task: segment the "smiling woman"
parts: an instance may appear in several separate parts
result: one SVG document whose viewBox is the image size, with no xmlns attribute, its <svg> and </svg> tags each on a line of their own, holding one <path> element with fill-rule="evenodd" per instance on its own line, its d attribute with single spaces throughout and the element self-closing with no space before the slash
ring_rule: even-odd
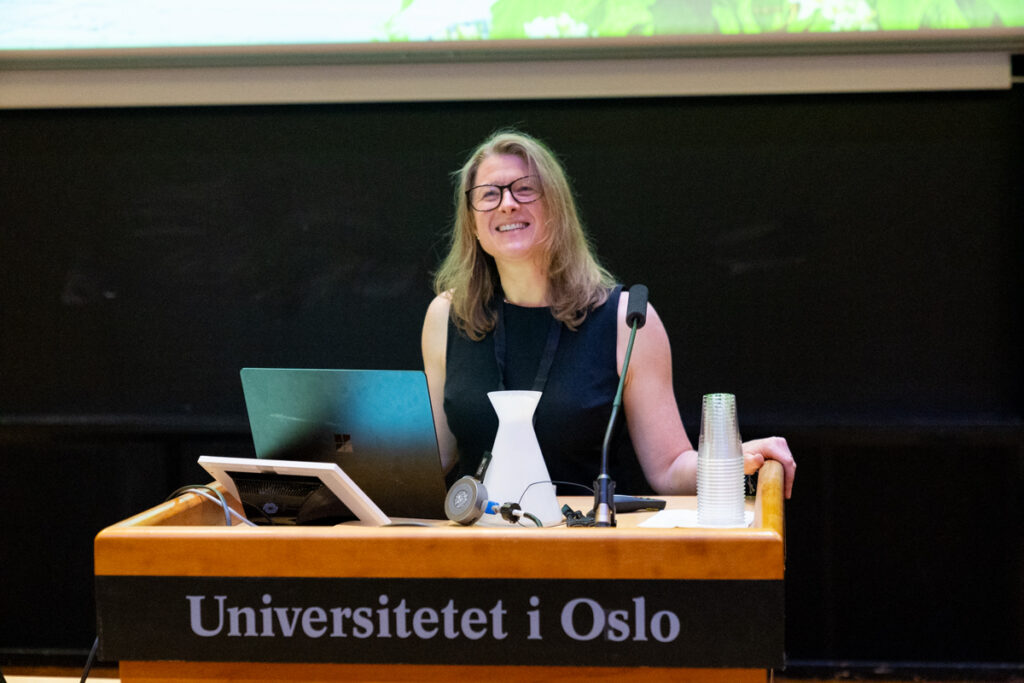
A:
<svg viewBox="0 0 1024 683">
<path fill-rule="evenodd" d="M 534 428 L 552 483 L 589 488 L 602 462 L 603 441 L 624 366 L 629 329 L 625 322 L 628 300 L 596 258 L 585 235 L 565 173 L 553 153 L 542 142 L 513 130 L 494 134 L 473 152 L 459 174 L 451 247 L 435 278 L 436 296 L 427 311 L 422 334 L 422 350 L 442 460 L 447 470 L 462 477 L 477 472 L 495 440 L 498 422 L 489 404 L 490 392 L 524 389 L 542 393 L 534 413 Z M 648 322 L 632 349 L 622 396 L 629 434 L 621 433 L 609 452 L 610 474 L 624 492 L 694 493 L 697 456 L 685 431 L 673 393 L 671 359 L 667 332 L 656 312 L 645 304 Z M 795 464 L 784 439 L 770 439 L 744 444 L 745 471 L 752 473 L 769 457 L 782 462 L 786 475 L 786 495 L 791 491 Z"/>
</svg>

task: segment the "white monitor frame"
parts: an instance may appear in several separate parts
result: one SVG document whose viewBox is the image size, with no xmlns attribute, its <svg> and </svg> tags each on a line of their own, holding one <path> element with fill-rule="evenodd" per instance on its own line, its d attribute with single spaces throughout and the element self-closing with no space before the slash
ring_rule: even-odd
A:
<svg viewBox="0 0 1024 683">
<path fill-rule="evenodd" d="M 199 456 L 198 463 L 235 498 L 240 500 L 231 472 L 259 473 L 314 477 L 320 480 L 363 524 L 373 526 L 386 526 L 392 521 L 336 463 L 208 456 Z"/>
</svg>

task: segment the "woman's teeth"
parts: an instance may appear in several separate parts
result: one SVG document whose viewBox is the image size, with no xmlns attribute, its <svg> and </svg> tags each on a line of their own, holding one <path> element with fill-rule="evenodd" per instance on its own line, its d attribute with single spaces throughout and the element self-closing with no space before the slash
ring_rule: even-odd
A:
<svg viewBox="0 0 1024 683">
<path fill-rule="evenodd" d="M 514 230 L 523 229 L 527 227 L 527 223 L 520 222 L 499 226 L 497 229 L 498 232 L 504 232 Z"/>
</svg>

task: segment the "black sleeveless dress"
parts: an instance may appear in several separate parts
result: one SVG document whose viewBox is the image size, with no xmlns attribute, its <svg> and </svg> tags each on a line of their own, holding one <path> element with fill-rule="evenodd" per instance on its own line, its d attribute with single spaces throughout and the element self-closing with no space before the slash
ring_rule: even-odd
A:
<svg viewBox="0 0 1024 683">
<path fill-rule="evenodd" d="M 617 285 L 604 304 L 590 312 L 577 331 L 562 328 L 550 373 L 535 414 L 535 431 L 552 480 L 592 486 L 600 468 L 601 448 L 618 384 L 616 354 L 618 298 L 622 287 Z M 458 444 L 459 460 L 450 479 L 475 473 L 484 452 L 491 450 L 499 423 L 486 393 L 499 389 L 499 372 L 495 356 L 493 331 L 478 343 L 469 339 L 449 321 L 444 404 L 448 424 Z M 532 389 L 552 320 L 550 309 L 521 307 L 504 302 L 502 311 L 506 340 L 505 389 Z M 616 481 L 616 492 L 631 494 L 651 493 L 631 445 L 623 416 L 609 456 L 611 477 Z M 562 484 L 557 487 L 560 494 L 587 495 L 583 489 Z"/>
</svg>

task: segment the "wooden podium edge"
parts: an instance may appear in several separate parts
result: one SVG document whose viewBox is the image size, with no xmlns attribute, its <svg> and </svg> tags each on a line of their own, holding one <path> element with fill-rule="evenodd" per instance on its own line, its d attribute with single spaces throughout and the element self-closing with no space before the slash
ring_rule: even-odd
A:
<svg viewBox="0 0 1024 683">
<path fill-rule="evenodd" d="M 286 533 L 265 528 L 225 527 L 222 509 L 198 495 L 185 494 L 102 530 L 96 537 L 96 576 L 281 576 L 282 566 L 271 564 L 266 571 L 253 573 L 254 565 L 245 559 L 248 553 L 278 552 L 289 558 L 289 576 L 332 577 L 392 577 L 387 566 L 409 552 L 409 540 L 417 538 L 426 552 L 415 567 L 406 566 L 401 577 L 493 578 L 528 569 L 526 560 L 519 562 L 515 557 L 545 555 L 529 575 L 539 578 L 562 578 L 566 561 L 579 570 L 598 557 L 605 568 L 592 576 L 577 573 L 576 578 L 606 578 L 608 571 L 622 579 L 764 579 L 781 581 L 784 577 L 784 529 L 783 472 L 779 463 L 767 462 L 761 472 L 754 507 L 754 528 L 738 530 L 692 529 L 562 529 L 516 530 L 461 528 L 289 528 Z M 650 682 L 763 683 L 765 669 L 559 666 L 432 665 L 414 664 L 283 663 L 152 661 L 120 661 L 120 680 L 141 683 L 232 680 L 259 683 L 286 680 L 320 681 L 351 680 L 379 682 L 448 681 L 466 677 L 570 683 L 641 678 Z M 362 552 L 375 557 L 370 563 L 356 561 L 339 572 L 341 556 L 351 563 Z M 459 559 L 463 553 L 472 553 L 472 564 Z"/>
<path fill-rule="evenodd" d="M 758 474 L 758 484 L 755 498 L 753 527 L 770 530 L 778 534 L 780 538 L 784 538 L 784 499 L 783 495 L 784 473 L 781 463 L 773 460 L 765 462 Z"/>
<path fill-rule="evenodd" d="M 360 681 L 378 683 L 448 683 L 452 681 L 556 681 L 560 683 L 591 683 L 603 681 L 643 680 L 648 683 L 764 683 L 767 673 L 764 669 L 710 668 L 674 668 L 652 667 L 629 668 L 580 666 L 551 667 L 527 665 L 513 667 L 481 665 L 397 665 L 260 663 L 257 667 L 249 663 L 215 662 L 144 662 L 126 661 L 120 663 L 120 676 L 123 681 L 134 683 L 167 683 L 227 681 L 250 683 L 279 683 L 283 681 L 302 681 L 309 683 L 332 681 Z"/>
<path fill-rule="evenodd" d="M 300 577 L 483 578 L 501 577 L 564 578 L 566 566 L 574 566 L 576 578 L 602 578 L 609 575 L 640 579 L 784 579 L 784 519 L 781 465 L 771 460 L 761 470 L 755 503 L 753 529 L 651 529 L 622 526 L 608 529 L 572 527 L 540 529 L 459 527 L 444 524 L 436 528 L 408 527 L 290 527 L 284 530 L 224 525 L 223 510 L 203 497 L 187 493 L 104 529 L 95 537 L 95 575 Z M 417 562 L 409 566 L 409 543 L 417 544 Z M 254 556 L 264 558 L 259 564 L 251 561 Z"/>
</svg>

